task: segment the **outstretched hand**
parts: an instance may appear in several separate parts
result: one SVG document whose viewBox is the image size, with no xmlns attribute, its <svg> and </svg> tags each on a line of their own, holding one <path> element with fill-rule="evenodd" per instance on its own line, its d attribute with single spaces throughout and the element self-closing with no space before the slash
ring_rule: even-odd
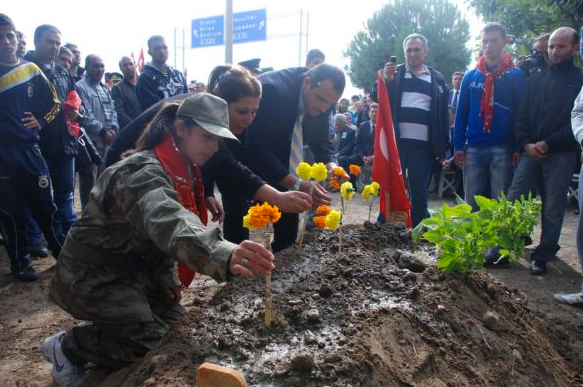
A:
<svg viewBox="0 0 583 387">
<path fill-rule="evenodd" d="M 250 277 L 254 272 L 264 276 L 268 275 L 275 267 L 273 254 L 262 245 L 253 241 L 245 240 L 238 245 L 233 251 L 230 261 L 229 271 L 234 275 L 240 275 Z"/>
</svg>

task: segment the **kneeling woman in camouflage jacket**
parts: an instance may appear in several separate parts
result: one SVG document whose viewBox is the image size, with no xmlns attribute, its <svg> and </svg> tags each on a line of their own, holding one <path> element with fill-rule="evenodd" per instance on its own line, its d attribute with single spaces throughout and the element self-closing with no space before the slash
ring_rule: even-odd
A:
<svg viewBox="0 0 583 387">
<path fill-rule="evenodd" d="M 211 94 L 198 93 L 179 103 L 168 103 L 155 117 L 138 142 L 143 149 L 104 171 L 91 193 L 89 202 L 81 217 L 70 230 L 57 264 L 50 291 L 51 299 L 75 318 L 93 322 L 87 325 L 80 325 L 46 339 L 43 346 L 44 355 L 53 365 L 53 378 L 58 385 L 77 386 L 83 384 L 85 364 L 89 362 L 112 369 L 122 367 L 145 355 L 165 334 L 173 322 L 185 312 L 180 305 L 180 290 L 176 267 L 177 262 L 220 281 L 227 281 L 231 275 L 251 276 L 253 272 L 266 276 L 274 267 L 272 254 L 259 244 L 247 240 L 237 245 L 223 239 L 218 227 L 205 228 L 206 212 L 199 168 L 216 152 L 221 137 L 237 141 L 229 129 L 227 103 Z"/>
</svg>

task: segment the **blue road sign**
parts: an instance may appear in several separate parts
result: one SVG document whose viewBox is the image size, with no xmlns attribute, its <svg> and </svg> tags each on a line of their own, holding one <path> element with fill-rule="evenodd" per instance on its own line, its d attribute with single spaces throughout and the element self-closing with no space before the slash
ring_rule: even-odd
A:
<svg viewBox="0 0 583 387">
<path fill-rule="evenodd" d="M 233 16 L 233 43 L 242 43 L 266 40 L 266 9 L 234 13 Z M 224 15 L 216 16 L 192 20 L 192 27 L 191 48 L 196 48 L 214 46 L 224 44 Z"/>
<path fill-rule="evenodd" d="M 224 44 L 224 17 L 221 15 L 216 16 L 192 20 L 192 25 L 191 48 L 195 48 L 222 45 Z"/>
<path fill-rule="evenodd" d="M 266 9 L 257 10 L 237 13 L 233 14 L 233 43 L 241 43 L 266 40 Z"/>
</svg>

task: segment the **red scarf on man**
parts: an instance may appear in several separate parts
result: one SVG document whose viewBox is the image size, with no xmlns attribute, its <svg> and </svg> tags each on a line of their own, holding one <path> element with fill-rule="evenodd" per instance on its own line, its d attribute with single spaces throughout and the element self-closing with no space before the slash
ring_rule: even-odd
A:
<svg viewBox="0 0 583 387">
<path fill-rule="evenodd" d="M 485 75 L 486 79 L 480 107 L 480 115 L 483 119 L 484 125 L 483 129 L 485 133 L 490 133 L 493 118 L 494 96 L 494 82 L 495 78 L 512 69 L 514 66 L 511 56 L 507 53 L 503 53 L 499 65 L 490 73 L 487 68 L 486 60 L 484 56 L 480 57 L 476 68 Z"/>
<path fill-rule="evenodd" d="M 161 143 L 154 147 L 154 151 L 158 159 L 173 182 L 180 204 L 198 216 L 203 224 L 206 225 L 208 221 L 208 215 L 204 199 L 204 187 L 199 166 L 190 163 L 194 176 L 194 186 L 189 172 L 189 168 L 185 158 L 175 145 L 172 137 L 169 133 Z M 188 287 L 194 278 L 195 271 L 180 263 L 178 265 L 180 280 L 183 286 Z"/>
</svg>

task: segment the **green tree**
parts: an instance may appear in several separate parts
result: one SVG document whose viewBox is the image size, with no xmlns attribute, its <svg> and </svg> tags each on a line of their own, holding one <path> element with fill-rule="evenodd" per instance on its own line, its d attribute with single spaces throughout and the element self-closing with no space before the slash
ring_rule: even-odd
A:
<svg viewBox="0 0 583 387">
<path fill-rule="evenodd" d="M 583 22 L 583 1 L 565 0 L 470 0 L 469 3 L 485 21 L 495 21 L 503 24 L 506 28 L 508 33 L 521 37 L 532 38 L 543 33 L 549 33 L 561 26 L 569 26 L 579 31 Z"/>
<path fill-rule="evenodd" d="M 397 56 L 397 63 L 404 63 L 404 55 L 402 44 L 405 37 L 412 33 L 422 33 L 428 40 L 429 52 L 425 63 L 441 71 L 449 83 L 452 73 L 457 70 L 464 70 L 468 65 L 470 58 L 470 50 L 465 46 L 469 39 L 469 24 L 461 15 L 457 7 L 447 0 L 397 0 L 378 11 L 366 22 L 364 30 L 357 33 L 349 44 L 344 54 L 350 60 L 350 64 L 346 66 L 346 70 L 354 85 L 364 89 L 367 93 L 371 90 L 376 78 L 376 71 L 382 68 L 391 55 Z"/>
</svg>

